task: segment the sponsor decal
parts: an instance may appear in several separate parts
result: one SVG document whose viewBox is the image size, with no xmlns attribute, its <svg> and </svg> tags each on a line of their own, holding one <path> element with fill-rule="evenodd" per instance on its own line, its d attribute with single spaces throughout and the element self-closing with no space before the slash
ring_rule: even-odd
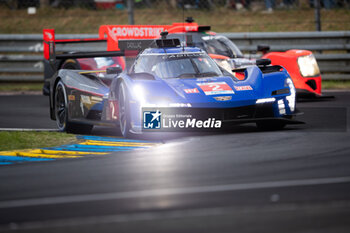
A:
<svg viewBox="0 0 350 233">
<path fill-rule="evenodd" d="M 213 98 L 216 100 L 219 101 L 227 101 L 232 99 L 232 96 L 218 96 Z"/>
<path fill-rule="evenodd" d="M 107 34 L 108 41 L 107 43 L 107 47 L 109 51 L 117 50 L 121 49 L 118 46 L 118 40 L 123 39 L 152 39 L 159 38 L 162 31 L 169 31 L 169 33 L 173 33 L 187 31 L 198 31 L 198 25 L 195 23 L 186 24 L 182 23 L 174 23 L 171 25 L 104 25 L 100 26 L 99 33 L 99 38 L 105 38 L 105 34 Z"/>
<path fill-rule="evenodd" d="M 186 53 L 180 53 L 168 54 L 164 56 L 162 56 L 162 59 L 172 59 L 176 58 L 174 59 L 185 57 L 200 57 L 204 55 L 204 53 L 202 52 L 190 52 Z"/>
<path fill-rule="evenodd" d="M 90 97 L 89 96 L 81 95 L 81 102 L 84 104 L 91 104 Z"/>
<path fill-rule="evenodd" d="M 128 49 L 141 50 L 142 48 L 142 43 L 140 42 L 127 42 L 126 44 L 126 48 Z"/>
<path fill-rule="evenodd" d="M 197 31 L 198 30 L 198 26 L 185 26 L 185 31 Z"/>
<path fill-rule="evenodd" d="M 225 82 L 209 82 L 207 83 L 197 83 L 198 86 L 203 90 L 206 95 L 210 95 L 225 94 L 234 94 L 234 92 L 230 86 Z"/>
<path fill-rule="evenodd" d="M 100 97 L 95 96 L 91 96 L 91 101 L 98 102 L 102 102 L 103 99 Z"/>
<path fill-rule="evenodd" d="M 221 128 L 221 124 L 222 124 L 221 120 L 217 120 L 214 118 L 209 118 L 206 120 L 201 120 L 194 118 L 188 118 L 184 120 L 180 120 L 169 118 L 163 120 L 163 128 L 195 128 L 199 129 L 204 128 L 208 129 L 211 128 Z"/>
<path fill-rule="evenodd" d="M 161 108 L 160 110 L 158 109 L 147 110 L 143 109 L 143 117 L 142 122 L 143 126 L 142 129 L 146 131 L 154 131 L 162 132 L 169 131 L 169 132 L 181 130 L 207 130 L 220 129 L 222 126 L 222 121 L 214 117 L 216 116 L 210 116 L 204 117 L 200 114 L 194 115 L 186 110 L 182 111 L 174 111 L 170 108 Z"/>
<path fill-rule="evenodd" d="M 141 39 L 143 40 L 137 39 L 132 39 L 134 40 L 128 39 L 124 40 L 118 40 L 118 45 L 121 50 L 138 50 L 140 51 L 144 49 L 149 47 L 151 43 L 153 43 L 154 40 L 146 39 Z"/>
<path fill-rule="evenodd" d="M 240 91 L 244 91 L 253 90 L 253 88 L 249 85 L 245 85 L 247 86 L 237 86 L 233 87 L 236 89 L 234 90 Z"/>
<path fill-rule="evenodd" d="M 108 33 L 111 38 L 115 41 L 118 41 L 118 38 L 124 37 L 133 38 L 144 38 L 142 39 L 149 38 L 155 38 L 159 37 L 160 33 L 165 30 L 164 27 L 148 27 L 146 26 L 142 27 L 128 26 L 130 27 L 124 26 L 126 27 L 116 27 L 108 28 Z"/>
<path fill-rule="evenodd" d="M 196 88 L 192 88 L 194 89 L 184 89 L 184 92 L 188 94 L 197 93 L 199 93 L 199 90 Z"/>
<path fill-rule="evenodd" d="M 75 101 L 75 96 L 73 95 L 68 95 L 69 102 L 70 101 Z"/>
<path fill-rule="evenodd" d="M 144 111 L 143 114 L 143 128 L 146 129 L 160 129 L 161 127 L 161 113 L 158 109 L 157 111 Z"/>
<path fill-rule="evenodd" d="M 164 25 L 142 26 L 107 26 L 108 31 L 108 35 L 115 41 L 116 41 L 121 38 L 129 38 L 152 39 L 157 38 L 159 37 L 161 32 L 166 30 L 175 32 L 177 30 L 175 30 L 178 25 Z M 198 29 L 198 25 L 185 25 L 181 24 L 181 28 L 182 30 L 183 26 L 185 31 L 197 31 Z"/>
</svg>

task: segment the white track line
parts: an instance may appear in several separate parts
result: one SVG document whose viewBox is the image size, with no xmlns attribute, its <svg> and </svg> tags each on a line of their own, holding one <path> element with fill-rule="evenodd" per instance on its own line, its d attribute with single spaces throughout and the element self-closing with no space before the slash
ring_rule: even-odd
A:
<svg viewBox="0 0 350 233">
<path fill-rule="evenodd" d="M 171 195 L 197 194 L 200 193 L 211 193 L 229 191 L 252 190 L 257 189 L 278 188 L 299 186 L 322 185 L 329 184 L 346 183 L 350 182 L 350 177 L 336 177 L 334 178 L 321 178 L 298 180 L 274 181 L 256 183 L 236 184 L 219 185 L 181 188 L 176 188 L 151 190 L 120 192 L 116 192 L 96 194 L 74 195 L 67 196 L 47 197 L 29 199 L 25 199 L 2 201 L 0 203 L 0 208 L 9 208 L 22 207 L 46 205 L 53 205 L 70 203 L 74 203 L 94 201 L 115 200 L 133 198 L 156 197 Z"/>
<path fill-rule="evenodd" d="M 0 131 L 21 131 L 19 132 L 24 131 L 36 131 L 34 132 L 44 131 L 55 132 L 59 130 L 57 129 L 37 129 L 21 128 L 0 128 Z"/>
</svg>

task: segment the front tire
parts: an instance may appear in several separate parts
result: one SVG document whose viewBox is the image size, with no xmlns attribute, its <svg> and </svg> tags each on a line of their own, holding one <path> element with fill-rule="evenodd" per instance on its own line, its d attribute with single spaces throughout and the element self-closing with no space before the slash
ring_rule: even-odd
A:
<svg viewBox="0 0 350 233">
<path fill-rule="evenodd" d="M 119 121 L 120 131 L 123 136 L 123 137 L 127 138 L 132 136 L 132 133 L 130 132 L 131 128 L 130 117 L 130 110 L 129 99 L 127 91 L 125 84 L 122 81 L 119 86 L 118 96 L 119 112 Z"/>
<path fill-rule="evenodd" d="M 93 127 L 92 125 L 73 123 L 69 122 L 68 117 L 68 108 L 66 91 L 64 85 L 62 81 L 59 81 L 56 86 L 54 98 L 55 102 L 55 109 L 54 109 L 57 127 L 58 127 L 59 131 L 63 132 L 72 133 L 89 134 L 91 131 Z"/>
</svg>

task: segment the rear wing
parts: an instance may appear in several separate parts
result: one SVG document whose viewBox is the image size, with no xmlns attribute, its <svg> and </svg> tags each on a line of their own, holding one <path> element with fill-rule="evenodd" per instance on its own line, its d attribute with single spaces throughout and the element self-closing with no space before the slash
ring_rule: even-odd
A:
<svg viewBox="0 0 350 233">
<path fill-rule="evenodd" d="M 55 39 L 55 29 L 43 29 L 44 57 L 46 60 L 53 61 L 57 59 L 80 58 L 111 56 L 123 56 L 124 54 L 119 45 L 119 41 L 124 40 L 138 40 L 136 41 L 145 40 L 153 40 L 159 38 L 161 32 L 166 31 L 170 33 L 178 33 L 189 32 L 206 31 L 210 31 L 210 26 L 200 26 L 196 23 L 192 22 L 188 23 L 174 23 L 170 25 L 102 25 L 99 29 L 99 38 L 77 39 Z M 94 42 L 107 42 L 107 52 L 82 52 L 62 54 L 56 54 L 56 44 L 81 43 L 91 43 Z"/>
<path fill-rule="evenodd" d="M 82 52 L 66 53 L 62 53 L 56 54 L 56 44 L 64 44 L 81 43 L 104 42 L 108 41 L 103 38 L 97 38 L 75 39 L 55 39 L 55 29 L 43 29 L 43 44 L 44 58 L 48 61 L 53 62 L 57 59 L 80 58 L 86 58 L 116 56 L 124 56 L 124 53 L 120 51 L 112 51 L 90 52 Z"/>
<path fill-rule="evenodd" d="M 166 31 L 170 34 L 175 33 L 191 32 L 206 31 L 210 31 L 210 26 L 201 26 L 196 23 L 190 22 L 192 23 L 174 23 L 170 25 L 104 25 L 100 26 L 99 31 L 99 39 L 107 39 L 107 51 L 119 50 L 118 40 L 123 39 L 133 40 L 146 39 L 156 39 L 160 37 L 160 33 Z"/>
</svg>

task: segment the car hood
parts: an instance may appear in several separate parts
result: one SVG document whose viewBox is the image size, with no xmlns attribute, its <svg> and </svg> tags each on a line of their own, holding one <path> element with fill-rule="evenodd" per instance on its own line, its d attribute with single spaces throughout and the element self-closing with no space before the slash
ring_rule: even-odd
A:
<svg viewBox="0 0 350 233">
<path fill-rule="evenodd" d="M 289 75 L 285 72 L 283 73 L 277 72 L 263 75 L 258 67 L 246 67 L 246 74 L 247 78 L 243 81 L 235 79 L 229 76 L 197 78 L 179 78 L 148 80 L 138 81 L 145 88 L 147 102 L 151 104 L 168 103 L 189 103 L 193 107 L 209 107 L 213 108 L 232 107 L 251 105 L 255 104 L 257 99 L 271 97 L 273 91 L 285 88 L 284 79 Z"/>
<path fill-rule="evenodd" d="M 224 107 L 241 106 L 254 104 L 259 95 L 261 96 L 259 89 L 260 82 L 253 83 L 245 81 L 237 81 L 232 79 L 232 77 L 205 77 L 207 78 L 175 79 L 167 79 L 154 81 L 152 85 L 148 85 L 147 90 L 150 102 L 162 101 L 177 103 L 190 103 L 194 107 L 218 107 L 218 102 L 220 103 L 220 107 Z"/>
</svg>

